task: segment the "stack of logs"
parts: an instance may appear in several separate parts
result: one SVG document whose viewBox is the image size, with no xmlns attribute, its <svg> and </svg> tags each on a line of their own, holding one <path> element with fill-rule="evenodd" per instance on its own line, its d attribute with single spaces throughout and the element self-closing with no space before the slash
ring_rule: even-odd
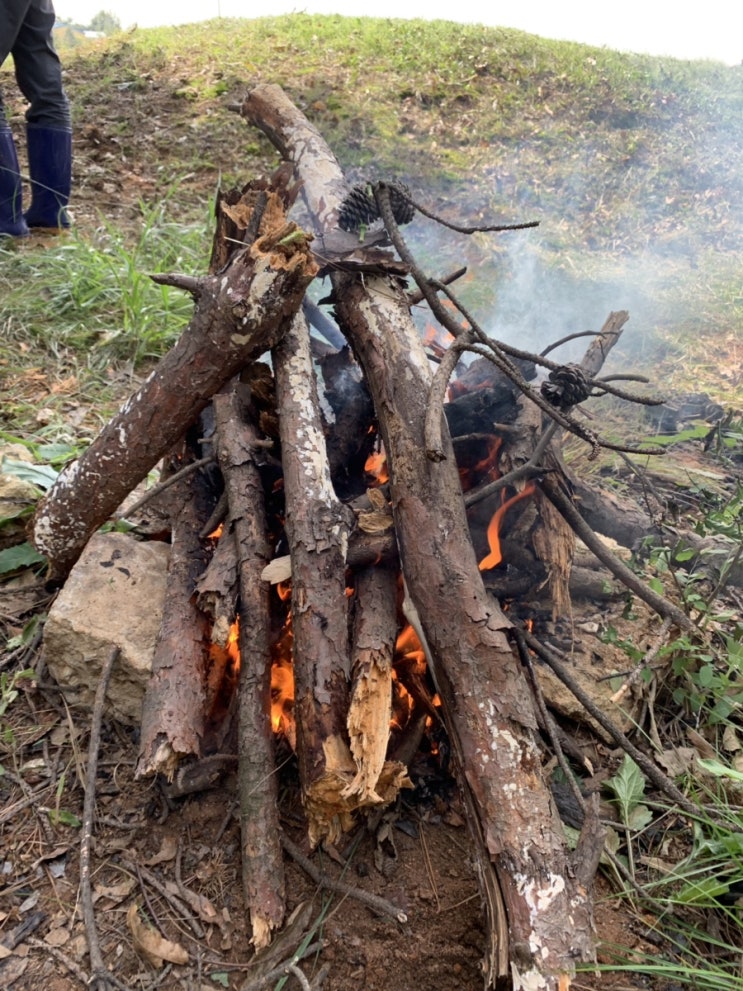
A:
<svg viewBox="0 0 743 991">
<path fill-rule="evenodd" d="M 493 422 L 506 423 L 496 461 L 505 474 L 531 460 L 543 429 L 542 412 L 497 370 L 477 361 L 462 378 L 467 392 L 429 426 L 432 367 L 411 317 L 406 264 L 378 245 L 338 230 L 338 210 L 349 188 L 325 141 L 277 87 L 261 86 L 247 97 L 241 113 L 270 136 L 286 163 L 272 179 L 220 197 L 210 275 L 156 277 L 193 295 L 195 315 L 179 340 L 81 458 L 65 469 L 36 514 L 33 541 L 49 562 L 51 580 L 62 582 L 91 536 L 160 460 L 174 476 L 159 500 L 169 511 L 172 548 L 167 600 L 144 709 L 138 774 L 174 774 L 182 761 L 224 748 L 225 714 L 237 709 L 244 889 L 256 948 L 264 947 L 284 920 L 285 902 L 270 710 L 275 581 L 290 582 L 296 752 L 311 844 L 333 841 L 350 826 L 355 810 L 387 804 L 408 784 L 406 763 L 389 752 L 393 656 L 402 621 L 426 658 L 465 800 L 487 920 L 486 986 L 510 976 L 515 988 L 566 988 L 578 963 L 594 957 L 590 884 L 596 861 L 596 822 L 588 816 L 578 854 L 569 858 L 561 824 L 542 773 L 539 719 L 525 670 L 511 641 L 512 624 L 484 585 L 478 558 L 496 554 L 494 528 L 487 550 L 474 546 L 458 467 L 492 449 Z M 574 535 L 549 496 L 561 489 L 559 457 L 543 443 L 539 465 L 513 484 L 526 521 L 515 535 L 549 581 L 556 610 L 565 610 Z M 350 349 L 327 345 L 310 334 L 307 317 L 334 346 L 339 334 L 304 296 L 317 274 L 329 276 L 335 316 Z M 594 376 L 628 316 L 613 313 L 583 363 Z M 229 661 L 215 676 L 214 644 L 226 649 L 238 629 L 239 693 L 234 694 Z M 389 483 L 371 487 L 363 466 L 381 443 L 387 460 Z M 299 188 L 317 231 L 311 236 L 287 218 Z M 472 511 L 490 517 L 500 491 Z M 318 400 L 316 367 L 324 384 L 324 402 Z M 430 698 L 415 715 L 430 716 Z M 270 351 L 271 369 L 256 360 Z"/>
</svg>

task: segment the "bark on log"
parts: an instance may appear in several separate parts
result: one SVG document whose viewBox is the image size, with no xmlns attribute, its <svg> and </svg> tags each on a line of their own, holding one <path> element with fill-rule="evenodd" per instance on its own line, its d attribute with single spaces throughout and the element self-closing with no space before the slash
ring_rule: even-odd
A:
<svg viewBox="0 0 743 991">
<path fill-rule="evenodd" d="M 50 580 L 62 580 L 80 555 L 92 533 L 109 519 L 126 496 L 166 453 L 171 450 L 215 394 L 239 369 L 275 344 L 300 306 L 307 286 L 318 270 L 309 252 L 306 236 L 294 224 L 281 223 L 264 231 L 259 239 L 235 254 L 223 272 L 201 278 L 161 277 L 156 280 L 186 287 L 196 298 L 194 316 L 181 338 L 79 459 L 65 467 L 37 510 L 33 525 L 33 543 L 48 558 Z M 275 219 L 276 211 L 266 214 Z"/>
<path fill-rule="evenodd" d="M 352 276 L 333 275 L 337 312 L 364 372 L 375 404 L 391 471 L 392 504 L 404 575 L 421 622 L 468 805 L 482 887 L 489 908 L 486 984 L 506 976 L 504 934 L 496 914 L 500 889 L 508 907 L 510 972 L 516 989 L 566 989 L 578 960 L 594 959 L 590 897 L 570 876 L 561 823 L 541 772 L 535 713 L 525 678 L 506 637 L 509 623 L 484 589 L 469 536 L 457 470 L 447 430 L 442 429 L 446 460 L 434 464 L 426 458 L 424 432 L 426 402 L 432 377 L 399 282 L 388 276 L 368 275 L 363 283 Z M 322 138 L 276 86 L 260 86 L 249 94 L 242 108 L 243 115 L 270 136 L 285 158 L 293 161 L 311 214 L 325 231 L 336 225 L 337 209 L 348 190 L 338 165 Z"/>
<path fill-rule="evenodd" d="M 271 666 L 269 586 L 260 576 L 271 554 L 265 518 L 263 486 L 254 455 L 257 430 L 243 419 L 237 394 L 231 391 L 214 397 L 219 462 L 225 481 L 229 510 L 222 539 L 233 539 L 237 552 L 240 596 L 239 621 L 240 676 L 239 681 L 238 781 L 239 785 L 243 891 L 250 918 L 253 944 L 258 951 L 270 942 L 272 932 L 282 924 L 285 913 L 285 884 L 278 812 L 278 790 L 271 723 Z"/>
<path fill-rule="evenodd" d="M 197 603 L 200 609 L 212 618 L 211 642 L 222 648 L 227 648 L 231 628 L 237 614 L 238 598 L 238 563 L 236 546 L 232 535 L 225 527 L 218 541 L 211 559 L 204 573 L 200 576 L 196 585 Z"/>
<path fill-rule="evenodd" d="M 171 780 L 181 758 L 189 756 L 201 757 L 206 725 L 206 671 L 211 622 L 197 607 L 194 594 L 195 584 L 207 564 L 209 551 L 206 541 L 200 539 L 199 532 L 212 511 L 216 500 L 208 490 L 202 472 L 193 472 L 183 477 L 169 491 L 169 502 L 173 507 L 171 553 L 168 574 L 168 584 L 160 630 L 153 657 L 151 676 L 144 696 L 141 725 L 141 739 L 136 778 L 161 773 Z"/>
<path fill-rule="evenodd" d="M 304 317 L 298 314 L 282 342 L 274 350 L 274 357 L 286 504 L 285 526 L 291 551 L 292 573 L 292 619 L 294 638 L 295 713 L 300 781 L 307 814 L 310 839 L 313 846 L 326 836 L 336 840 L 342 831 L 340 793 L 347 783 L 340 775 L 350 761 L 345 732 L 350 667 L 345 572 L 348 534 L 352 520 L 333 492 L 318 407 L 307 325 Z"/>
</svg>

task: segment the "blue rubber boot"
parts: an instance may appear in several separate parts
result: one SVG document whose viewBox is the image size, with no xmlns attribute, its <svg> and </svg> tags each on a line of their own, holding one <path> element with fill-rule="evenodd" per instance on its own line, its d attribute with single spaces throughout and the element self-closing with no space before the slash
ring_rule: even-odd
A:
<svg viewBox="0 0 743 991">
<path fill-rule="evenodd" d="M 22 212 L 22 188 L 20 172 L 16 150 L 11 130 L 0 122 L 0 236 L 23 237 L 28 235 L 29 231 Z"/>
<path fill-rule="evenodd" d="M 30 228 L 42 228 L 53 231 L 67 228 L 71 225 L 65 208 L 69 202 L 71 186 L 72 138 L 70 130 L 28 124 L 27 129 L 27 145 L 32 194 L 31 204 L 25 215 L 26 224 Z"/>
</svg>

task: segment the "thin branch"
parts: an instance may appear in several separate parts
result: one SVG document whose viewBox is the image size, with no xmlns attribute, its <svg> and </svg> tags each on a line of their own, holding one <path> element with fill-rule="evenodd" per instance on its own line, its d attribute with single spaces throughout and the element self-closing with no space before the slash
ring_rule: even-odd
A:
<svg viewBox="0 0 743 991">
<path fill-rule="evenodd" d="M 354 898 L 374 911 L 391 917 L 400 923 L 405 923 L 409 920 L 407 914 L 397 906 L 387 900 L 349 884 L 330 878 L 316 867 L 286 835 L 281 833 L 281 843 L 284 849 L 292 858 L 312 879 L 319 887 L 329 890 Z"/>
<path fill-rule="evenodd" d="M 544 430 L 528 461 L 492 482 L 469 492 L 464 496 L 465 505 L 469 507 L 488 497 L 507 486 L 523 480 L 528 480 L 543 476 L 549 469 L 539 465 L 542 456 L 557 430 L 559 426 L 553 421 Z"/>
<path fill-rule="evenodd" d="M 120 648 L 116 646 L 111 649 L 103 665 L 96 691 L 92 715 L 85 785 L 85 792 L 80 849 L 80 897 L 92 972 L 91 980 L 97 988 L 103 991 L 111 982 L 100 948 L 93 904 L 91 881 L 91 845 L 95 808 L 97 767 L 101 738 L 101 731 L 106 694 L 113 666 L 120 654 Z"/>
<path fill-rule="evenodd" d="M 134 862 L 121 858 L 121 866 L 133 875 L 139 875 L 161 895 L 172 907 L 184 921 L 188 923 L 197 939 L 204 939 L 206 932 L 181 898 L 169 891 L 165 884 L 150 870 Z"/>
<path fill-rule="evenodd" d="M 62 965 L 80 981 L 84 988 L 90 987 L 91 978 L 79 966 L 73 959 L 58 948 L 50 945 L 43 941 L 35 937 L 31 937 L 26 940 L 32 948 L 40 950 L 46 955 L 51 957 Z"/>
<path fill-rule="evenodd" d="M 449 285 L 456 281 L 467 273 L 467 267 L 463 266 L 438 281 L 445 285 Z M 414 306 L 423 301 L 424 297 L 420 290 L 408 294 L 408 302 L 410 306 Z"/>
<path fill-rule="evenodd" d="M 664 643 L 672 622 L 670 618 L 666 617 L 653 643 L 620 687 L 610 698 L 611 703 L 619 704 L 633 685 L 637 682 L 642 674 L 654 660 Z"/>
<path fill-rule="evenodd" d="M 510 359 L 514 357 L 535 362 L 555 370 L 561 366 L 543 359 L 536 355 L 518 350 L 493 340 L 484 332 L 475 319 L 444 284 L 426 278 L 401 235 L 393 214 L 388 187 L 381 183 L 374 185 L 374 194 L 378 210 L 387 231 L 400 257 L 410 267 L 410 272 L 436 319 L 457 339 L 461 339 L 460 347 L 488 358 L 527 396 L 548 416 L 592 446 L 596 454 L 599 447 L 648 454 L 664 454 L 663 448 L 650 446 L 638 448 L 633 445 L 617 445 L 599 438 L 563 411 L 559 410 L 528 384 L 519 370 Z M 469 329 L 462 328 L 446 311 L 437 294 L 437 290 L 442 291 L 470 325 Z M 440 445 L 436 447 L 427 443 L 428 455 L 432 460 L 442 460 L 443 452 Z M 481 346 L 469 343 L 471 333 L 477 337 Z M 440 380 L 436 388 L 442 388 Z"/>
<path fill-rule="evenodd" d="M 199 277 L 194 277 L 183 274 L 173 273 L 153 273 L 149 277 L 152 281 L 160 285 L 165 285 L 181 289 L 190 293 L 194 298 L 198 298 L 203 292 L 203 279 Z"/>
<path fill-rule="evenodd" d="M 544 358 L 547 354 L 568 342 L 588 336 L 598 336 L 600 332 L 588 330 L 589 331 L 577 332 L 568 335 L 552 343 L 540 352 L 540 357 Z"/>
<path fill-rule="evenodd" d="M 456 340 L 446 351 L 435 373 L 430 387 L 428 401 L 426 405 L 425 430 L 424 434 L 427 458 L 436 463 L 445 459 L 442 437 L 442 429 L 445 419 L 443 410 L 448 384 L 462 353 L 471 341 L 470 332 L 465 332 L 462 339 Z"/>
<path fill-rule="evenodd" d="M 190 463 L 185 466 L 166 479 L 154 485 L 151 489 L 147 490 L 141 498 L 131 506 L 126 509 L 126 516 L 132 515 L 138 511 L 148 502 L 152 499 L 158 496 L 172 485 L 179 481 L 185 476 L 215 461 L 215 457 L 211 455 Z"/>
<path fill-rule="evenodd" d="M 296 967 L 297 962 L 321 950 L 323 946 L 322 941 L 317 941 L 296 950 L 290 958 L 264 974 L 254 979 L 249 979 L 240 987 L 240 991 L 264 991 L 268 987 L 291 971 L 291 967 Z"/>
<path fill-rule="evenodd" d="M 459 233 L 467 234 L 510 231 L 534 228 L 539 226 L 539 221 L 526 222 L 517 224 L 503 225 L 471 226 L 467 227 L 454 224 L 445 220 L 422 206 L 402 189 L 397 184 L 395 193 L 405 199 L 415 207 L 422 215 L 446 228 Z"/>
<path fill-rule="evenodd" d="M 622 561 L 609 550 L 585 521 L 573 503 L 557 483 L 546 476 L 541 487 L 543 492 L 569 524 L 575 533 L 599 560 L 628 588 L 636 594 L 661 616 L 669 618 L 676 626 L 688 632 L 696 632 L 697 628 L 685 613 L 677 606 L 651 589 Z"/>
<path fill-rule="evenodd" d="M 547 664 L 558 678 L 578 700 L 592 717 L 596 720 L 620 748 L 628 754 L 659 790 L 691 816 L 698 818 L 701 812 L 658 767 L 655 763 L 636 747 L 579 685 L 563 664 L 558 659 L 555 652 L 526 630 L 522 629 L 520 635 L 531 650 Z"/>
<path fill-rule="evenodd" d="M 310 984 L 303 972 L 297 965 L 292 963 L 287 966 L 286 971 L 294 975 L 302 987 L 303 991 L 312 991 Z"/>
</svg>

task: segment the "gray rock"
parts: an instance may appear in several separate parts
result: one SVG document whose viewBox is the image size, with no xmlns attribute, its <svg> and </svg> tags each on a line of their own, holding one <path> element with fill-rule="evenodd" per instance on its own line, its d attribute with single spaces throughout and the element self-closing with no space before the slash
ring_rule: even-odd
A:
<svg viewBox="0 0 743 991">
<path fill-rule="evenodd" d="M 91 707 L 102 666 L 114 645 L 122 651 L 113 669 L 107 697 L 108 711 L 124 723 L 139 726 L 142 701 L 149 676 L 162 613 L 167 579 L 169 546 L 161 542 L 142 542 L 120 533 L 94 534 L 55 600 L 46 622 L 43 641 L 44 657 L 49 670 L 70 703 Z"/>
</svg>

